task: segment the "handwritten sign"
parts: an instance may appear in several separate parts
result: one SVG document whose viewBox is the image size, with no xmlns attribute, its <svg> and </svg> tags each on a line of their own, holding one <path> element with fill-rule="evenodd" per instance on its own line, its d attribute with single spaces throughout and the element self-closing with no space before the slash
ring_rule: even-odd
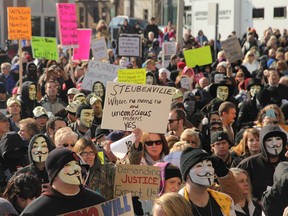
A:
<svg viewBox="0 0 288 216">
<path fill-rule="evenodd" d="M 91 46 L 92 53 L 94 58 L 94 60 L 98 61 L 102 61 L 102 60 L 110 58 L 108 56 L 107 49 L 107 45 L 104 37 L 101 37 L 101 38 L 93 40 Z"/>
<path fill-rule="evenodd" d="M 182 76 L 180 81 L 181 87 L 182 88 L 187 90 L 191 90 L 191 83 L 190 79 L 186 76 Z"/>
<path fill-rule="evenodd" d="M 200 66 L 205 65 L 212 63 L 212 58 L 211 53 L 210 46 L 205 46 L 200 48 L 189 50 L 185 50 L 184 52 L 184 56 L 186 64 L 189 67 L 195 67 L 196 65 Z"/>
<path fill-rule="evenodd" d="M 105 100 L 101 128 L 119 130 L 131 131 L 137 127 L 141 128 L 143 131 L 155 133 L 165 133 L 167 128 L 167 122 L 173 93 L 174 89 L 171 87 L 148 85 L 143 85 L 120 83 L 109 82 L 107 83 Z"/>
<path fill-rule="evenodd" d="M 118 54 L 119 56 L 134 57 L 141 57 L 141 48 L 140 43 L 141 45 L 141 40 L 140 36 L 132 35 L 134 36 L 130 36 L 124 35 L 126 36 L 120 35 L 118 38 Z"/>
<path fill-rule="evenodd" d="M 176 52 L 176 43 L 174 42 L 163 42 L 162 45 L 162 65 L 163 67 L 167 67 L 169 64 L 171 55 L 175 54 Z"/>
<path fill-rule="evenodd" d="M 7 8 L 8 14 L 8 18 L 7 16 L 8 24 L 8 39 L 11 40 L 23 40 L 21 39 L 30 40 L 31 38 L 32 33 L 31 20 L 31 8 L 29 7 L 9 7 Z"/>
<path fill-rule="evenodd" d="M 73 3 L 56 3 L 58 22 L 58 26 L 61 45 L 67 48 L 77 48 L 78 46 L 78 37 L 77 26 L 76 5 Z"/>
<path fill-rule="evenodd" d="M 146 70 L 145 68 L 141 68 L 139 69 L 122 69 L 118 70 L 118 82 L 122 82 L 136 84 L 146 84 Z"/>
<path fill-rule="evenodd" d="M 225 53 L 226 58 L 230 61 L 228 62 L 234 62 L 238 60 L 242 60 L 243 59 L 243 55 L 240 44 L 237 37 L 235 36 L 229 38 L 224 41 L 221 41 L 221 44 Z"/>
<path fill-rule="evenodd" d="M 141 165 L 127 165 L 117 164 L 115 173 L 114 194 L 116 196 L 121 196 L 127 193 L 131 193 L 133 197 L 134 196 L 138 196 L 144 200 L 151 200 L 157 197 L 158 192 L 159 194 L 160 182 L 160 167 L 149 166 Z"/>
<path fill-rule="evenodd" d="M 109 64 L 105 63 L 100 63 L 102 62 L 90 60 L 88 64 L 88 71 L 85 75 L 85 76 L 81 85 L 81 88 L 90 91 L 92 91 L 92 86 L 95 81 L 99 81 L 103 83 L 106 86 L 107 81 L 113 81 L 117 76 L 118 71 L 119 69 L 123 69 L 123 67 L 116 65 Z"/>
<path fill-rule="evenodd" d="M 62 216 L 76 216 L 81 215 L 102 216 L 106 215 L 113 216 L 134 216 L 134 212 L 131 194 L 129 193 L 125 195 L 109 201 L 96 205 L 85 208 L 70 212 L 59 215 Z"/>
<path fill-rule="evenodd" d="M 36 58 L 44 58 L 50 60 L 59 60 L 59 57 L 57 47 L 57 40 L 56 38 L 46 37 L 34 37 L 33 35 L 31 42 L 33 57 Z"/>
<path fill-rule="evenodd" d="M 89 60 L 90 50 L 90 45 L 91 39 L 92 29 L 77 29 L 78 35 L 78 43 L 79 47 L 74 49 L 73 50 L 73 60 L 83 60 L 81 61 Z"/>
</svg>

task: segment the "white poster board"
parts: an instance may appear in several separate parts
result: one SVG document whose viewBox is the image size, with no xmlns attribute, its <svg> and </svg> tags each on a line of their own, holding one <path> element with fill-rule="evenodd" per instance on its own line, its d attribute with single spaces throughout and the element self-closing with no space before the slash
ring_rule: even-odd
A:
<svg viewBox="0 0 288 216">
<path fill-rule="evenodd" d="M 176 42 L 163 42 L 162 45 L 162 67 L 168 67 L 170 60 L 171 55 L 175 54 L 176 52 Z"/>
<path fill-rule="evenodd" d="M 112 81 L 117 77 L 118 69 L 126 69 L 120 66 L 104 63 L 97 61 L 90 60 L 88 64 L 88 71 L 85 75 L 85 76 L 81 85 L 81 88 L 86 90 L 91 91 L 92 90 L 92 86 L 95 81 L 99 81 L 101 82 L 106 86 L 107 81 Z"/>
<path fill-rule="evenodd" d="M 150 85 L 120 83 L 108 82 L 106 87 L 106 91 L 104 107 L 101 128 L 107 129 L 131 131 L 137 127 L 141 128 L 144 132 L 161 133 L 166 133 L 168 119 L 174 88 L 170 87 Z"/>
<path fill-rule="evenodd" d="M 119 56 L 132 57 L 141 57 L 141 37 L 137 35 L 130 35 L 132 36 L 124 35 L 120 35 L 118 39 L 118 54 Z"/>
<path fill-rule="evenodd" d="M 222 41 L 221 40 L 221 44 L 225 53 L 226 58 L 228 59 L 230 63 L 232 63 L 238 60 L 242 60 L 243 56 L 243 55 L 240 44 L 237 37 L 235 36 L 234 36 Z"/>
<path fill-rule="evenodd" d="M 93 40 L 91 44 L 91 48 L 94 59 L 94 60 L 98 61 L 102 61 L 102 60 L 110 58 L 108 56 L 107 49 L 107 45 L 104 37 L 101 37 L 101 38 Z"/>
</svg>

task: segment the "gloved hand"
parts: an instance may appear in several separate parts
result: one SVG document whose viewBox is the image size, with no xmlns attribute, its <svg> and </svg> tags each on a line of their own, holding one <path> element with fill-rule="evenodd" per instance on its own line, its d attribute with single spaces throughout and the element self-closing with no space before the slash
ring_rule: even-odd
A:
<svg viewBox="0 0 288 216">
<path fill-rule="evenodd" d="M 215 156 L 213 156 L 215 160 L 214 161 L 214 169 L 217 176 L 218 177 L 222 177 L 226 176 L 229 172 L 229 170 L 226 166 L 223 160 Z"/>
</svg>

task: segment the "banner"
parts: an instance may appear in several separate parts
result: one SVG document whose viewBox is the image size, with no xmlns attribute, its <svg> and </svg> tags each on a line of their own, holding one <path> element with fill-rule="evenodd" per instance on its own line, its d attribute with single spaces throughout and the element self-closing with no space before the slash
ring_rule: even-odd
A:
<svg viewBox="0 0 288 216">
<path fill-rule="evenodd" d="M 56 38 L 48 37 L 37 37 L 33 36 L 31 42 L 32 52 L 33 54 L 33 58 L 44 58 L 48 60 L 54 60 L 58 61 L 59 60 L 59 56 L 57 46 L 57 40 Z"/>
<path fill-rule="evenodd" d="M 90 50 L 91 34 L 92 36 L 92 29 L 77 29 L 78 35 L 78 43 L 79 47 L 73 49 L 73 60 L 78 60 L 85 61 L 89 60 Z"/>
<path fill-rule="evenodd" d="M 77 26 L 76 5 L 73 3 L 56 3 L 56 7 L 58 20 L 58 25 L 60 40 L 60 42 L 63 47 L 70 48 L 77 48 L 78 46 L 78 37 Z"/>
<path fill-rule="evenodd" d="M 134 212 L 131 194 L 129 193 L 127 194 L 112 200 L 96 205 L 81 209 L 66 213 L 59 215 L 62 216 L 78 216 L 82 215 L 89 216 L 118 216 L 134 216 Z"/>
<path fill-rule="evenodd" d="M 29 7 L 7 7 L 8 17 L 7 16 L 8 24 L 8 39 L 11 40 L 30 40 L 32 35 L 31 18 L 31 8 Z"/>
<path fill-rule="evenodd" d="M 147 132 L 166 134 L 167 125 L 173 92 L 174 92 L 174 88 L 165 86 L 147 85 L 143 85 L 120 83 L 108 82 L 106 89 L 105 100 L 101 128 L 108 129 L 130 131 L 138 127 Z"/>
<path fill-rule="evenodd" d="M 141 37 L 137 35 L 130 35 L 132 36 L 124 35 L 120 35 L 118 38 L 118 54 L 119 56 L 132 57 L 141 57 Z"/>
<path fill-rule="evenodd" d="M 106 86 L 107 81 L 113 81 L 116 77 L 117 79 L 117 74 L 119 69 L 123 69 L 123 67 L 116 65 L 115 65 L 104 63 L 97 61 L 90 60 L 88 64 L 88 71 L 85 75 L 83 81 L 81 85 L 81 88 L 89 91 L 92 91 L 92 86 L 95 81 L 99 81 L 103 83 Z"/>
<path fill-rule="evenodd" d="M 117 164 L 115 173 L 114 194 L 116 196 L 121 196 L 130 192 L 132 196 L 139 196 L 143 200 L 152 200 L 157 197 L 160 187 L 160 167 L 140 165 Z"/>
<path fill-rule="evenodd" d="M 205 65 L 210 64 L 212 63 L 212 59 L 210 46 L 205 46 L 200 48 L 187 50 L 184 51 L 184 56 L 186 64 L 186 66 L 191 67 L 195 67 L 196 65 L 201 66 Z"/>
<path fill-rule="evenodd" d="M 104 37 L 101 37 L 101 38 L 93 40 L 91 44 L 91 48 L 93 56 L 95 61 L 101 61 L 109 58 L 107 51 L 107 45 Z"/>
<path fill-rule="evenodd" d="M 122 69 L 118 70 L 118 82 L 122 82 L 134 84 L 146 84 L 146 69 L 144 68 L 140 68 L 138 69 Z"/>
<path fill-rule="evenodd" d="M 163 42 L 162 45 L 162 66 L 166 68 L 167 66 L 168 68 L 171 56 L 172 55 L 176 53 L 176 43 L 174 42 Z"/>
<path fill-rule="evenodd" d="M 221 41 L 221 44 L 225 53 L 226 58 L 228 59 L 230 63 L 232 63 L 238 60 L 242 60 L 244 56 L 243 55 L 240 44 L 237 37 L 235 36 L 229 38 L 224 41 Z"/>
</svg>

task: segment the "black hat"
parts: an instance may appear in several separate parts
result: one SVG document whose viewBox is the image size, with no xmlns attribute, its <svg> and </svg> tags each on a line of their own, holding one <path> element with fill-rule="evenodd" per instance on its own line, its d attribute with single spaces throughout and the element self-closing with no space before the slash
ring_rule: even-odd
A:
<svg viewBox="0 0 288 216">
<path fill-rule="evenodd" d="M 165 173 L 165 180 L 167 180 L 171 178 L 176 177 L 180 178 L 182 182 L 182 178 L 181 173 L 178 167 L 174 166 L 170 165 L 172 166 L 167 165 L 169 166 L 166 166 Z"/>
<path fill-rule="evenodd" d="M 52 183 L 54 179 L 65 165 L 71 161 L 75 161 L 74 160 L 79 162 L 80 165 L 81 161 L 81 160 L 79 156 L 74 152 L 68 149 L 63 147 L 59 147 L 51 151 L 48 156 L 45 162 L 45 166 L 47 171 L 50 184 L 52 184 Z"/>
<path fill-rule="evenodd" d="M 212 133 L 211 136 L 210 143 L 211 145 L 218 141 L 226 140 L 230 145 L 231 142 L 227 133 L 228 132 L 222 131 L 216 131 Z"/>
<path fill-rule="evenodd" d="M 203 149 L 197 148 L 187 147 L 182 153 L 180 159 L 180 167 L 183 179 L 184 179 L 185 182 L 186 180 L 187 175 L 192 167 L 198 163 L 204 160 L 211 160 L 211 161 L 214 167 L 215 162 L 216 164 L 215 158 L 210 155 L 204 150 Z"/>
<path fill-rule="evenodd" d="M 106 140 L 109 140 L 113 142 L 117 141 L 124 137 L 124 135 L 125 135 L 123 131 L 114 131 L 110 133 L 109 133 L 107 137 L 106 135 Z"/>
<path fill-rule="evenodd" d="M 105 135 L 105 136 L 109 134 L 111 132 L 107 129 L 102 129 L 100 125 L 98 126 L 97 127 L 95 133 L 95 137 L 96 139 L 100 138 L 100 137 Z"/>
<path fill-rule="evenodd" d="M 231 84 L 227 84 L 226 81 L 222 81 L 219 83 L 214 83 L 210 86 L 209 91 L 212 97 L 212 98 L 216 98 L 217 96 L 217 88 L 220 86 L 227 86 L 229 91 L 228 98 L 232 96 L 233 94 L 233 90 L 234 92 L 233 86 Z"/>
<path fill-rule="evenodd" d="M 85 104 L 82 104 L 78 106 L 76 113 L 76 117 L 79 118 L 80 118 L 81 114 L 81 111 L 84 109 L 91 109 L 93 108 L 89 105 Z"/>
<path fill-rule="evenodd" d="M 195 98 L 194 94 L 190 91 L 186 91 L 185 93 L 184 91 L 183 98 L 183 102 L 189 99 L 191 100 L 195 100 Z"/>
<path fill-rule="evenodd" d="M 250 92 L 250 88 L 254 85 L 257 85 L 261 87 L 263 86 L 260 79 L 255 78 L 251 78 L 248 83 L 246 88 L 248 92 L 249 90 Z"/>
</svg>

